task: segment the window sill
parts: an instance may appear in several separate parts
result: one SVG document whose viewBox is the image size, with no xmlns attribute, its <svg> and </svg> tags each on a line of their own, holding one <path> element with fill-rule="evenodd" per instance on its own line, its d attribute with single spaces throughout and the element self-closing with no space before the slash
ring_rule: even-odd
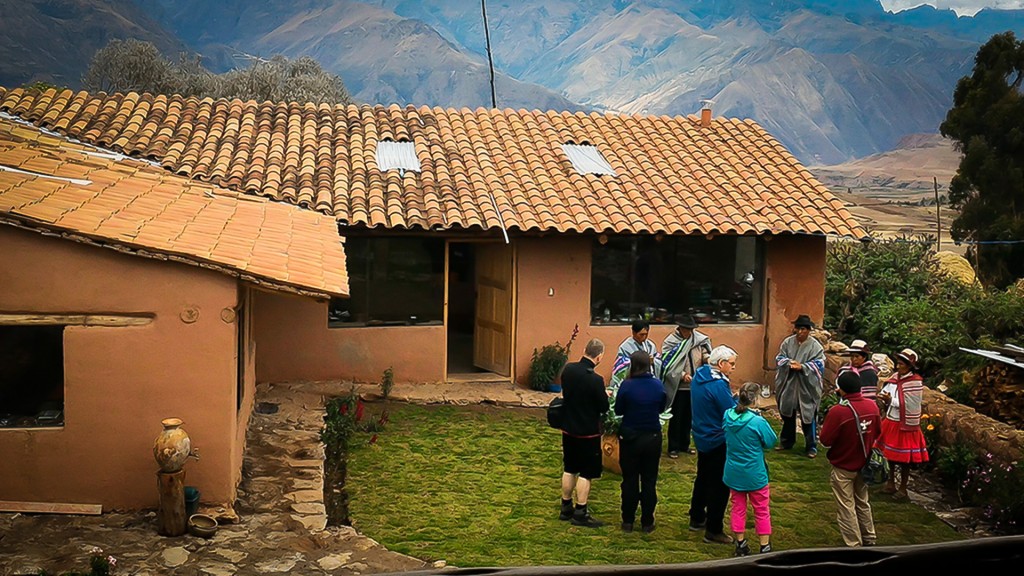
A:
<svg viewBox="0 0 1024 576">
<path fill-rule="evenodd" d="M 726 321 L 722 321 L 704 322 L 698 323 L 697 329 L 711 327 L 748 326 L 763 325 L 760 320 L 734 320 Z M 632 321 L 596 321 L 592 320 L 590 325 L 591 327 L 610 326 L 631 326 Z M 675 322 L 664 322 L 650 321 L 650 326 L 676 326 Z"/>
<path fill-rule="evenodd" d="M 406 322 L 399 321 L 391 322 L 368 323 L 350 322 L 336 322 L 328 321 L 328 329 L 359 328 L 413 328 L 420 327 L 443 326 L 443 321 L 427 321 L 410 324 Z"/>
<path fill-rule="evenodd" d="M 6 431 L 60 431 L 64 429 L 64 425 L 55 425 L 51 426 L 20 426 L 0 427 L 0 434 Z"/>
</svg>

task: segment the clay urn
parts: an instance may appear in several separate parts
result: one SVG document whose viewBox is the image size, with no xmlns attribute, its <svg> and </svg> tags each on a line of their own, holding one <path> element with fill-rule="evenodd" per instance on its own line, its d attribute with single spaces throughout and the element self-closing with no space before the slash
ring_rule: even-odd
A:
<svg viewBox="0 0 1024 576">
<path fill-rule="evenodd" d="M 183 421 L 177 418 L 162 419 L 163 430 L 155 441 L 153 451 L 161 472 L 168 473 L 178 472 L 182 469 L 186 461 L 192 452 L 190 439 L 186 431 L 181 428 Z"/>
</svg>

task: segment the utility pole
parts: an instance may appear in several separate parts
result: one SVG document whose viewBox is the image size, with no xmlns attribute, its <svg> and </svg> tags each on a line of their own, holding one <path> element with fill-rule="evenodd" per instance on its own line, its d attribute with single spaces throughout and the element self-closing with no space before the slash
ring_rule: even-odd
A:
<svg viewBox="0 0 1024 576">
<path fill-rule="evenodd" d="M 489 67 L 490 90 L 491 92 L 492 108 L 497 108 L 496 97 L 494 71 L 489 31 L 486 8 L 486 0 L 481 0 L 481 5 L 486 44 L 486 49 Z"/>
<path fill-rule="evenodd" d="M 935 198 L 936 221 L 937 235 L 937 251 L 941 251 L 941 231 L 940 210 L 939 195 L 937 182 L 937 178 L 933 176 L 933 182 Z"/>
</svg>

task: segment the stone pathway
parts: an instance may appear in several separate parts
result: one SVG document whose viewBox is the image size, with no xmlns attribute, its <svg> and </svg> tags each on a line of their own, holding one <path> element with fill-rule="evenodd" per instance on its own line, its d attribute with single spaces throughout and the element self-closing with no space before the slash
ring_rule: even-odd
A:
<svg viewBox="0 0 1024 576">
<path fill-rule="evenodd" d="M 90 552 L 96 546 L 117 559 L 116 574 L 159 574 L 228 576 L 238 574 L 351 575 L 405 571 L 444 567 L 390 551 L 351 528 L 327 528 L 322 497 L 322 449 L 317 438 L 321 423 L 324 396 L 343 394 L 354 385 L 335 382 L 299 382 L 283 384 L 260 384 L 257 389 L 257 406 L 249 425 L 243 472 L 235 510 L 203 509 L 223 522 L 214 537 L 207 540 L 188 535 L 172 538 L 157 535 L 155 512 L 108 513 L 98 516 L 0 514 L 0 576 L 86 569 Z M 444 403 L 463 405 L 488 403 L 504 406 L 545 407 L 554 394 L 536 392 L 498 383 L 395 385 L 391 395 L 394 400 L 425 404 Z M 926 475 L 916 474 L 911 478 L 911 500 L 932 511 L 966 535 L 989 536 L 988 528 L 978 522 L 976 510 L 951 508 L 946 502 L 955 501 Z M 378 397 L 381 391 L 374 385 L 357 385 L 357 389 L 364 398 Z M 772 409 L 770 398 L 763 407 Z"/>
</svg>

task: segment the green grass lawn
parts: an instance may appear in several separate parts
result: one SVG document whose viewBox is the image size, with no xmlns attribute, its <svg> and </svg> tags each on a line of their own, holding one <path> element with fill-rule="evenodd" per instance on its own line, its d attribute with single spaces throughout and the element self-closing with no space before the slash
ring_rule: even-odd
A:
<svg viewBox="0 0 1024 576">
<path fill-rule="evenodd" d="M 389 549 L 430 561 L 442 559 L 457 567 L 490 566 L 683 563 L 732 557 L 732 546 L 703 544 L 701 532 L 689 532 L 687 514 L 697 457 L 685 455 L 676 460 L 662 458 L 658 486 L 657 530 L 650 534 L 620 532 L 620 476 L 607 472 L 594 483 L 590 498 L 591 513 L 607 525 L 598 529 L 575 527 L 558 519 L 561 466 L 560 433 L 546 426 L 543 410 L 486 406 L 460 407 L 392 404 L 390 423 L 372 446 L 363 433 L 356 437 L 348 474 L 352 520 L 357 529 Z M 772 497 L 773 545 L 776 550 L 842 546 L 828 481 L 829 465 L 823 453 L 812 461 L 796 451 L 769 453 Z M 882 494 L 871 494 L 879 546 L 944 542 L 964 538 L 929 512 L 909 502 L 897 502 Z M 382 404 L 369 405 L 368 415 L 380 411 Z M 752 514 L 748 514 L 748 534 L 753 535 Z"/>
</svg>

